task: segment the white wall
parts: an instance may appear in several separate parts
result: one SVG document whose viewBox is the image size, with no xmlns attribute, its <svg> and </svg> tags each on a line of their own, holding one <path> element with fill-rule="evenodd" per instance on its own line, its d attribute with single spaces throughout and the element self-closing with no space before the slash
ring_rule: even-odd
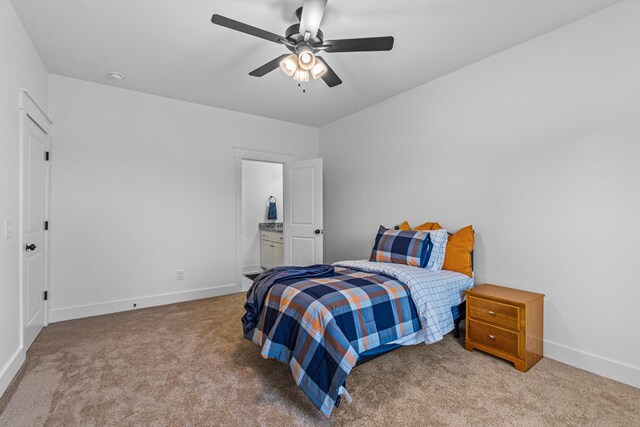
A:
<svg viewBox="0 0 640 427">
<path fill-rule="evenodd" d="M 20 317 L 19 258 L 19 181 L 20 117 L 18 108 L 19 88 L 26 88 L 45 109 L 47 104 L 47 71 L 12 6 L 8 0 L 0 0 L 0 229 L 0 396 L 25 358 L 21 350 L 22 345 Z M 4 220 L 12 221 L 14 231 L 12 239 L 4 239 Z"/>
<path fill-rule="evenodd" d="M 277 213 L 277 222 L 282 222 L 283 176 L 283 164 L 243 160 L 242 165 L 242 228 L 243 272 L 260 272 L 260 236 L 258 224 L 262 222 L 275 222 L 267 219 L 268 198 L 273 195 L 276 199 Z"/>
<path fill-rule="evenodd" d="M 291 154 L 297 159 L 317 157 L 317 130 L 279 121 L 178 101 L 53 75 L 50 79 L 50 115 L 54 121 L 52 157 L 51 278 L 51 321 L 129 309 L 136 303 L 138 307 L 236 291 L 235 282 L 235 218 L 235 161 L 233 147 L 240 146 Z M 177 269 L 184 269 L 184 281 L 176 281 Z M 311 134 L 309 140 L 300 140 L 299 134 Z"/>
<path fill-rule="evenodd" d="M 637 265 L 640 254 L 640 228 L 636 226 L 640 213 L 640 24 L 640 1 L 627 1 L 321 128 L 320 153 L 325 165 L 325 258 L 329 261 L 367 257 L 379 224 L 393 225 L 407 219 L 413 224 L 435 219 L 453 231 L 472 222 L 477 232 L 476 258 L 476 283 L 485 281 L 545 293 L 545 355 L 640 387 L 640 341 L 633 321 L 640 298 L 640 280 Z"/>
</svg>

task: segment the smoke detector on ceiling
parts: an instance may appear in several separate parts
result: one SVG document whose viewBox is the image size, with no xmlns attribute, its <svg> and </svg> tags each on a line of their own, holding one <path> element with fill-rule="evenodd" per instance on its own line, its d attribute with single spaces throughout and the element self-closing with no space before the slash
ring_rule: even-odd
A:
<svg viewBox="0 0 640 427">
<path fill-rule="evenodd" d="M 107 73 L 107 75 L 110 79 L 117 80 L 122 80 L 124 79 L 124 75 L 122 73 L 116 72 L 111 72 Z"/>
</svg>

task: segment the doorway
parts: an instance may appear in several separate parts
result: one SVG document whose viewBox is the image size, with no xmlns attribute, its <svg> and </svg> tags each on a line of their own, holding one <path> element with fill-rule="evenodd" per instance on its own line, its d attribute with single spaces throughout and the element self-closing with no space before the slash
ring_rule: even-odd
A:
<svg viewBox="0 0 640 427">
<path fill-rule="evenodd" d="M 255 278 L 266 269 L 283 265 L 284 261 L 283 222 L 283 163 L 248 160 L 242 160 L 242 288 L 244 290 L 248 289 Z"/>
<path fill-rule="evenodd" d="M 259 273 L 263 268 L 259 265 L 260 261 L 257 261 L 258 267 L 251 268 L 251 264 L 245 263 L 243 243 L 245 233 L 243 233 L 243 162 L 249 161 L 273 164 L 278 164 L 282 168 L 284 164 L 292 161 L 294 156 L 290 154 L 265 151 L 250 148 L 240 147 L 234 147 L 236 204 L 235 208 L 236 228 L 236 263 L 235 267 L 236 273 L 236 288 L 239 293 L 251 285 L 252 280 L 245 276 L 244 273 L 251 274 L 248 270 L 257 269 L 253 274 Z M 278 198 L 276 205 L 278 217 L 284 219 L 284 194 L 282 198 Z M 264 207 L 264 199 L 262 202 Z"/>
<path fill-rule="evenodd" d="M 322 158 L 294 161 L 294 156 L 289 154 L 270 152 L 234 146 L 236 203 L 235 210 L 236 226 L 236 288 L 238 292 L 251 285 L 251 280 L 243 274 L 244 259 L 243 238 L 243 161 L 253 161 L 279 164 L 283 171 L 283 187 L 282 199 L 275 201 L 278 212 L 276 222 L 282 217 L 282 233 L 270 233 L 271 230 L 260 231 L 260 239 L 265 239 L 265 246 L 260 245 L 261 250 L 271 248 L 271 263 L 267 252 L 266 265 L 270 267 L 275 259 L 277 264 L 282 257 L 284 265 L 304 265 L 319 264 L 323 262 L 323 223 Z M 262 259 L 259 270 L 263 270 Z M 246 264 L 247 268 L 252 264 Z"/>
</svg>

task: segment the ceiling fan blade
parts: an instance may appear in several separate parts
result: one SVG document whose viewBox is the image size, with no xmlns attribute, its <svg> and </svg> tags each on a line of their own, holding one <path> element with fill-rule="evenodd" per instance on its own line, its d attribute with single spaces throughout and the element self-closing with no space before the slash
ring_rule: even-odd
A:
<svg viewBox="0 0 640 427">
<path fill-rule="evenodd" d="M 323 58 L 316 56 L 316 60 L 319 60 L 326 66 L 327 70 L 323 76 L 321 77 L 324 81 L 329 87 L 334 87 L 341 84 L 342 81 L 337 75 Z"/>
<path fill-rule="evenodd" d="M 327 0 L 304 0 L 300 25 L 299 30 L 300 34 L 304 36 L 307 31 L 310 33 L 310 38 L 316 37 L 319 28 L 326 8 Z"/>
<path fill-rule="evenodd" d="M 211 20 L 212 23 L 234 30 L 244 33 L 270 41 L 281 44 L 284 37 L 278 35 L 243 23 L 214 13 Z"/>
<path fill-rule="evenodd" d="M 391 35 L 384 37 L 375 37 L 351 39 L 329 40 L 324 43 L 320 48 L 326 52 L 354 52 L 377 51 L 388 51 L 392 49 L 394 44 L 394 39 Z"/>
<path fill-rule="evenodd" d="M 279 67 L 280 62 L 285 58 L 291 54 L 284 54 L 280 56 L 258 68 L 248 74 L 255 77 L 261 77 L 265 75 Z"/>
</svg>

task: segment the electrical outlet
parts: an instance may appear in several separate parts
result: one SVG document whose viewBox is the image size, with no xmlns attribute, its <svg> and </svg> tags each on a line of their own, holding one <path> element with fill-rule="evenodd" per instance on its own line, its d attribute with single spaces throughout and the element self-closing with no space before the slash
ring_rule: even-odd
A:
<svg viewBox="0 0 640 427">
<path fill-rule="evenodd" d="M 13 226 L 12 221 L 11 221 L 7 219 L 4 222 L 4 238 L 7 239 L 11 239 L 13 236 Z"/>
<path fill-rule="evenodd" d="M 184 280 L 184 270 L 177 270 L 176 273 L 176 280 Z"/>
</svg>

